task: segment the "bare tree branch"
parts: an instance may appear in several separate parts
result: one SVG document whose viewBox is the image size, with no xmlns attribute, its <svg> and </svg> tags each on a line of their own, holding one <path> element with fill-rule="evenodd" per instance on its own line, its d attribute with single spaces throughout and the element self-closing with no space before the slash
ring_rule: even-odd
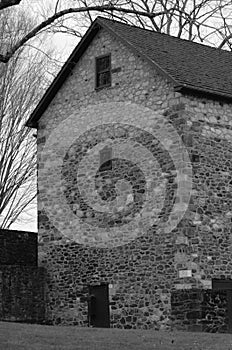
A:
<svg viewBox="0 0 232 350">
<path fill-rule="evenodd" d="M 24 125 L 34 107 L 42 95 L 46 87 L 44 77 L 48 64 L 49 56 L 37 51 L 22 46 L 7 64 L 0 63 L 0 173 L 0 227 L 8 228 L 12 223 L 16 221 L 22 212 L 34 199 L 36 195 L 36 142 L 31 130 Z M 25 33 L 29 32 L 32 25 L 29 18 L 27 19 L 18 11 L 7 11 L 8 19 L 6 13 L 0 12 L 0 46 L 7 45 L 8 41 L 13 42 L 17 41 L 22 29 Z M 17 12 L 17 21 L 15 21 L 15 13 Z"/>
<path fill-rule="evenodd" d="M 222 40 L 222 41 L 218 47 L 220 49 L 222 49 L 226 43 L 228 43 L 231 38 L 232 40 L 232 33 L 230 34 Z"/>
<path fill-rule="evenodd" d="M 22 1 L 20 0 L 1 0 L 0 3 L 0 10 L 2 10 L 9 7 L 17 5 Z"/>
<path fill-rule="evenodd" d="M 6 54 L 0 54 L 0 62 L 7 63 L 17 50 L 21 47 L 43 29 L 47 27 L 58 19 L 68 14 L 73 13 L 77 13 L 94 11 L 101 12 L 112 11 L 122 13 L 134 14 L 145 17 L 149 18 L 153 18 L 161 15 L 167 11 L 162 11 L 155 13 L 150 13 L 143 11 L 139 11 L 128 8 L 117 7 L 113 6 L 107 6 L 95 6 L 75 8 L 71 8 L 60 11 L 56 13 L 41 23 L 28 33 L 14 45 L 12 47 Z"/>
<path fill-rule="evenodd" d="M 73 7 L 65 8 L 65 4 L 59 0 L 55 0 L 55 8 L 50 7 L 50 11 L 54 11 L 49 16 L 44 14 L 41 22 L 23 36 L 19 37 L 18 42 L 12 42 L 5 52 L 1 47 L 0 57 L 0 62 L 7 63 L 16 52 L 33 38 L 46 31 L 51 33 L 62 32 L 72 34 L 81 37 L 83 32 L 83 28 L 87 27 L 91 24 L 98 13 L 102 13 L 108 17 L 118 19 L 122 21 L 149 29 L 185 38 L 189 40 L 197 40 L 203 42 L 211 37 L 215 42 L 215 46 L 219 46 L 216 42 L 219 37 L 214 36 L 215 32 L 213 29 L 210 33 L 210 27 L 220 30 L 223 36 L 223 41 L 219 47 L 223 47 L 226 43 L 228 44 L 231 38 L 230 33 L 230 28 L 232 24 L 230 13 L 231 5 L 231 0 L 113 0 L 109 1 L 99 0 L 81 0 L 69 1 Z M 0 0 L 0 10 L 7 7 L 20 3 L 20 0 Z M 76 23 L 73 26 L 69 23 Z M 73 16 L 71 20 L 69 16 Z M 76 19 L 73 18 L 76 14 Z"/>
<path fill-rule="evenodd" d="M 57 0 L 55 7 L 55 13 L 57 13 L 58 8 L 60 0 Z"/>
</svg>

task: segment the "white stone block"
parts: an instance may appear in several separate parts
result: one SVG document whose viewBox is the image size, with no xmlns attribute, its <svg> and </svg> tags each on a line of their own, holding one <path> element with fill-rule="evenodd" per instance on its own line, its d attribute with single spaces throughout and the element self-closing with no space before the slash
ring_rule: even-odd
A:
<svg viewBox="0 0 232 350">
<path fill-rule="evenodd" d="M 192 270 L 180 270 L 178 271 L 179 277 L 179 278 L 183 278 L 192 277 Z"/>
</svg>

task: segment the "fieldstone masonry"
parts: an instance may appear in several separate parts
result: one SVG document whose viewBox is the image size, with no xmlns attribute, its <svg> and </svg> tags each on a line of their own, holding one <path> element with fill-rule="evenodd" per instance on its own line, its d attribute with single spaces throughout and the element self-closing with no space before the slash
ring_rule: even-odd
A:
<svg viewBox="0 0 232 350">
<path fill-rule="evenodd" d="M 54 324 L 72 324 L 82 326 L 88 325 L 88 306 L 85 298 L 88 294 L 88 286 L 109 282 L 111 327 L 168 329 L 179 327 L 182 319 L 177 314 L 184 313 L 182 301 L 191 295 L 191 290 L 198 290 L 201 300 L 203 293 L 207 296 L 212 287 L 212 278 L 231 278 L 232 263 L 231 256 L 232 243 L 231 228 L 232 215 L 231 138 L 232 133 L 231 104 L 198 96 L 183 95 L 174 91 L 172 85 L 163 78 L 148 63 L 102 29 L 93 40 L 39 121 L 38 134 L 39 237 L 40 241 L 39 264 L 47 269 L 46 281 L 48 293 L 47 297 L 46 320 Z M 173 145 L 164 144 L 153 135 L 162 118 L 171 124 L 187 150 L 189 159 L 184 152 L 182 160 L 169 156 Z M 112 87 L 95 91 L 95 56 L 111 53 L 112 67 Z M 106 146 L 105 139 L 116 151 L 106 170 L 99 160 L 99 152 Z M 95 185 L 102 202 L 98 204 L 90 188 L 96 168 L 100 168 L 95 179 Z M 192 186 L 190 199 L 187 193 L 177 193 L 181 181 L 188 189 L 190 181 Z M 174 222 L 179 222 L 171 231 L 166 228 Z M 138 149 L 133 155 L 128 144 Z M 202 300 L 195 311 L 202 312 Z M 102 213 L 102 205 L 107 205 L 107 209 Z M 127 146 L 119 148 L 119 141 Z M 129 153 L 124 161 L 125 149 Z M 184 213 L 180 221 L 180 212 Z M 200 319 L 199 312 L 195 318 Z M 179 167 L 175 166 L 178 159 Z"/>
<path fill-rule="evenodd" d="M 12 230 L 0 229 L 0 314 L 0 320 L 3 321 L 24 322 L 35 323 L 43 323 L 45 319 L 45 268 L 37 266 L 37 253 L 38 249 L 37 238 L 37 234 L 38 233 Z"/>
<path fill-rule="evenodd" d="M 210 290 L 190 289 L 192 290 L 178 291 L 174 291 L 171 298 L 172 310 L 171 318 L 175 324 L 175 328 L 179 330 L 202 331 L 214 333 L 217 332 L 228 332 L 228 317 L 227 312 L 228 308 L 227 301 L 227 294 L 225 290 Z"/>
</svg>

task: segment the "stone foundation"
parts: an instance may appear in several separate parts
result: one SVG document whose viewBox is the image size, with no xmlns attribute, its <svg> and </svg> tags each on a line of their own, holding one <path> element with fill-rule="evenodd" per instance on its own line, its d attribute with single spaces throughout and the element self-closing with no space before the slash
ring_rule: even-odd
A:
<svg viewBox="0 0 232 350">
<path fill-rule="evenodd" d="M 229 331 L 228 324 L 228 308 L 227 291 L 219 290 L 216 291 L 212 290 L 181 290 L 172 292 L 171 301 L 171 307 L 172 309 L 171 316 L 173 328 L 179 330 L 195 331 L 216 332 L 224 333 Z"/>
</svg>

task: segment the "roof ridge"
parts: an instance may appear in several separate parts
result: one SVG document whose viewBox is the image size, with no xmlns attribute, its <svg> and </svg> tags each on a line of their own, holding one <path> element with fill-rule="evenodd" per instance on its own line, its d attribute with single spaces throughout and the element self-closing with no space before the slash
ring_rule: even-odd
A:
<svg viewBox="0 0 232 350">
<path fill-rule="evenodd" d="M 184 41 L 189 43 L 190 44 L 198 45 L 205 48 L 205 47 L 213 50 L 219 52 L 225 53 L 229 55 L 232 55 L 232 54 L 230 51 L 219 48 L 205 44 L 183 38 L 176 37 L 176 36 L 165 33 L 158 32 L 154 30 L 154 31 L 149 29 L 140 27 L 119 21 L 120 20 L 111 19 L 102 16 L 98 16 L 97 15 L 96 20 L 100 19 L 98 20 L 108 21 L 112 23 L 116 23 L 121 25 L 125 25 L 125 26 L 137 29 L 151 33 L 155 35 L 160 35 L 165 36 L 177 41 Z"/>
<path fill-rule="evenodd" d="M 138 54 L 142 57 L 150 62 L 157 70 L 169 80 L 176 86 L 178 85 L 177 81 L 164 69 L 161 67 L 159 63 L 152 60 L 139 49 L 131 42 L 127 40 L 123 35 L 123 37 L 117 33 L 117 30 L 114 31 L 111 27 L 104 23 L 102 23 L 100 22 L 102 26 L 107 28 L 112 34 L 113 35 L 117 37 L 128 46 Z M 118 23 L 120 23 L 119 21 Z M 137 26 L 136 28 L 138 28 Z"/>
<path fill-rule="evenodd" d="M 224 100 L 232 102 L 232 56 L 231 52 L 203 44 L 172 36 L 168 34 L 156 32 L 149 29 L 142 28 L 116 20 L 98 16 L 86 32 L 81 40 L 72 52 L 60 71 L 55 78 L 30 116 L 26 124 L 28 127 L 37 127 L 38 121 L 77 63 L 88 47 L 102 28 L 105 28 L 113 37 L 113 35 L 142 58 L 148 61 L 155 67 L 157 73 L 164 77 L 171 86 L 173 91 L 177 91 L 183 94 L 196 94 L 218 100 Z M 131 28 L 126 31 L 125 28 Z"/>
</svg>

